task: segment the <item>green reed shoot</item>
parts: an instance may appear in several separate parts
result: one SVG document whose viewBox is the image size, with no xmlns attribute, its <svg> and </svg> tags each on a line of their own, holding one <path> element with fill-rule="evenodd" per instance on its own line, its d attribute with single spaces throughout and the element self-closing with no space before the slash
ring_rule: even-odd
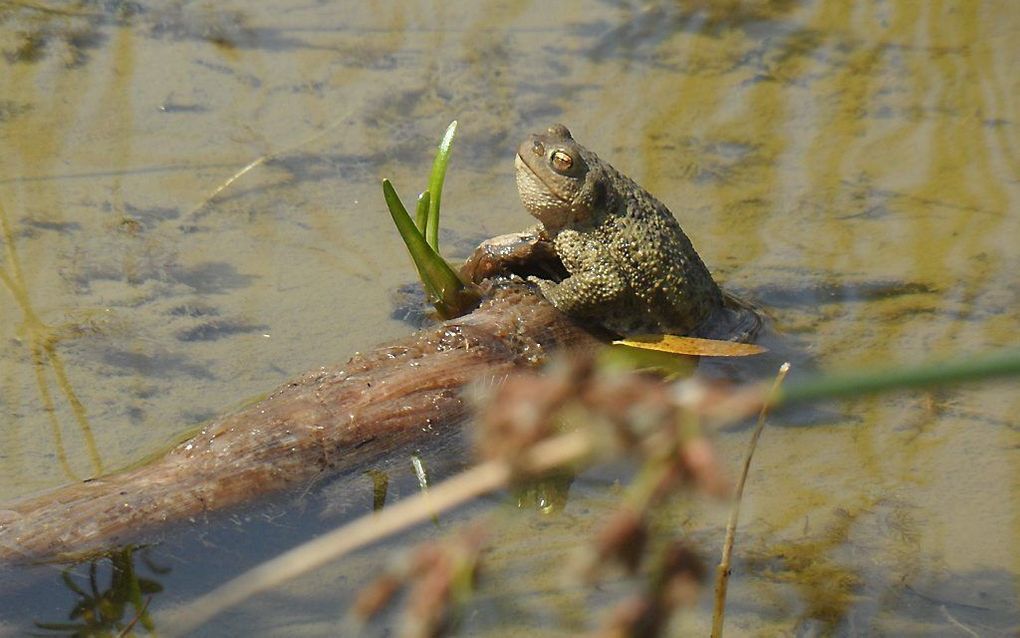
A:
<svg viewBox="0 0 1020 638">
<path fill-rule="evenodd" d="M 426 218 L 427 222 L 425 228 L 421 229 L 424 233 L 428 244 L 438 253 L 439 249 L 438 242 L 439 216 L 442 190 L 449 161 L 450 152 L 458 121 L 454 120 L 447 128 L 439 145 L 437 153 L 433 163 L 427 192 L 431 201 L 426 200 Z"/>
<path fill-rule="evenodd" d="M 455 317 L 470 311 L 479 303 L 480 295 L 473 285 L 466 284 L 439 254 L 438 234 L 441 194 L 457 122 L 453 121 L 448 127 L 439 146 L 433 165 L 428 190 L 422 192 L 417 201 L 415 220 L 412 220 L 395 189 L 388 179 L 383 179 L 382 184 L 384 199 L 399 233 L 406 245 L 425 288 L 430 301 L 443 318 Z"/>
</svg>

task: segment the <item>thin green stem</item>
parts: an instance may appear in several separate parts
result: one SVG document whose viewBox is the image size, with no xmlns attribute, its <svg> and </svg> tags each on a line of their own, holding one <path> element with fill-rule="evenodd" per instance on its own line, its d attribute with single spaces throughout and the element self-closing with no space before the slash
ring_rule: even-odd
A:
<svg viewBox="0 0 1020 638">
<path fill-rule="evenodd" d="M 958 360 L 923 364 L 915 367 L 837 374 L 789 386 L 781 391 L 772 403 L 778 405 L 789 405 L 827 399 L 851 397 L 903 389 L 920 388 L 976 381 L 1000 377 L 1020 376 L 1020 350 L 1012 350 L 1001 353 L 978 356 L 965 361 Z"/>
</svg>

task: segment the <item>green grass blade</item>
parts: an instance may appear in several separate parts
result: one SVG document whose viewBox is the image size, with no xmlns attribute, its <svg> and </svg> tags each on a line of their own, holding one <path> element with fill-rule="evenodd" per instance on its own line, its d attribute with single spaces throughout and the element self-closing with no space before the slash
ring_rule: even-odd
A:
<svg viewBox="0 0 1020 638">
<path fill-rule="evenodd" d="M 436 291 L 431 280 L 426 276 L 423 263 L 431 251 L 418 227 L 412 222 L 408 213 L 399 196 L 388 179 L 383 179 L 382 184 L 384 199 L 396 227 L 408 250 L 421 279 L 430 297 L 436 297 Z"/>
<path fill-rule="evenodd" d="M 775 403 L 781 405 L 809 402 L 827 399 L 855 397 L 882 392 L 956 384 L 1003 377 L 1020 376 L 1020 349 L 1001 353 L 951 361 L 930 363 L 910 368 L 889 369 L 839 374 L 791 385 L 779 392 Z"/>
<path fill-rule="evenodd" d="M 469 310 L 477 301 L 478 295 L 474 290 L 467 287 L 439 254 L 430 247 L 410 216 L 389 180 L 384 179 L 382 183 L 384 198 L 396 226 L 413 260 L 432 302 L 443 317 L 455 316 Z"/>
<path fill-rule="evenodd" d="M 429 246 L 438 253 L 439 249 L 438 236 L 441 195 L 449 160 L 451 148 L 458 121 L 454 120 L 448 127 L 440 143 L 432 168 L 428 189 L 431 199 L 428 212 L 425 234 L 426 240 Z"/>
<path fill-rule="evenodd" d="M 423 234 L 426 232 L 427 221 L 430 208 L 430 192 L 427 190 L 420 194 L 417 202 L 416 219 L 416 225 L 419 231 Z"/>
</svg>

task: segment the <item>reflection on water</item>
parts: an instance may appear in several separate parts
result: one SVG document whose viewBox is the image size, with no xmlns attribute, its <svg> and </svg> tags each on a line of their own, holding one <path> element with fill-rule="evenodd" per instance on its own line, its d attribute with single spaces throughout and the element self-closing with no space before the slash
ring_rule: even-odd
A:
<svg viewBox="0 0 1020 638">
<path fill-rule="evenodd" d="M 57 330 L 43 323 L 33 307 L 18 258 L 10 222 L 4 209 L 0 206 L 0 228 L 6 248 L 6 267 L 0 268 L 0 281 L 21 312 L 23 321 L 19 327 L 20 337 L 26 341 L 43 411 L 48 417 L 53 446 L 66 480 L 81 480 L 68 462 L 61 425 L 56 416 L 56 405 L 51 383 L 55 383 L 72 414 L 90 459 L 92 472 L 97 475 L 104 470 L 84 408 L 68 379 L 66 369 L 56 348 L 64 330 Z"/>
<path fill-rule="evenodd" d="M 87 566 L 68 568 L 61 572 L 61 580 L 74 595 L 76 602 L 64 621 L 34 621 L 35 628 L 51 632 L 45 635 L 99 636 L 108 635 L 127 635 L 136 624 L 151 633 L 155 627 L 148 608 L 153 598 L 164 589 L 155 579 L 139 577 L 136 562 L 157 576 L 168 573 L 170 569 L 155 565 L 148 556 L 145 549 L 127 548 L 88 562 Z M 109 584 L 104 587 L 101 583 L 108 575 Z"/>
<path fill-rule="evenodd" d="M 1020 16 L 1008 3 L 721 0 L 674 3 L 588 3 L 584 9 L 530 2 L 438 6 L 395 1 L 365 5 L 102 2 L 0 2 L 0 410 L 0 502 L 130 464 L 162 448 L 182 432 L 298 374 L 407 331 L 392 315 L 392 293 L 412 272 L 379 198 L 378 178 L 412 181 L 430 161 L 436 132 L 454 117 L 462 123 L 444 198 L 448 236 L 442 242 L 465 253 L 475 239 L 529 225 L 513 190 L 511 153 L 525 133 L 561 119 L 582 141 L 670 205 L 712 269 L 769 309 L 797 372 L 899 363 L 993 349 L 1017 343 L 1020 134 L 1016 123 Z M 750 634 L 832 630 L 839 633 L 1003 632 L 1017 624 L 1017 395 L 1000 385 L 877 398 L 820 407 L 803 428 L 776 422 L 761 442 L 745 500 L 728 631 Z M 554 580 L 566 549 L 604 512 L 606 487 L 595 477 L 579 478 L 561 514 L 507 524 L 494 557 L 509 576 L 484 596 L 469 632 L 477 635 L 534 619 L 532 631 L 548 633 L 572 619 Z M 335 634 L 337 599 L 323 590 L 347 592 L 393 548 L 368 551 L 223 620 L 211 632 L 259 626 L 312 635 Z M 714 554 L 723 515 L 710 505 L 663 511 L 663 524 L 684 525 Z M 182 598 L 206 591 L 225 576 L 192 564 L 175 569 Z M 772 374 L 771 362 L 721 366 L 738 379 Z M 733 430 L 718 440 L 728 459 L 739 459 L 746 434 Z M 51 594 L 63 615 L 73 598 L 55 581 Z M 706 619 L 697 614 L 684 621 L 700 632 Z"/>
</svg>

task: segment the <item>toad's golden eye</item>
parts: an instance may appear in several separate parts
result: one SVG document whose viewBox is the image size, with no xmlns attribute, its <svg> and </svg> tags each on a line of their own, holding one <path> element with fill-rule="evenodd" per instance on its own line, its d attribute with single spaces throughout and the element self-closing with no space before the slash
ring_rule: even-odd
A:
<svg viewBox="0 0 1020 638">
<path fill-rule="evenodd" d="M 567 152 L 560 150 L 554 150 L 550 157 L 550 162 L 554 170 L 560 173 L 564 173 L 570 170 L 573 164 L 573 159 Z"/>
<path fill-rule="evenodd" d="M 532 145 L 532 151 L 536 156 L 540 157 L 544 156 L 545 152 L 545 148 L 541 141 L 535 140 Z"/>
</svg>

